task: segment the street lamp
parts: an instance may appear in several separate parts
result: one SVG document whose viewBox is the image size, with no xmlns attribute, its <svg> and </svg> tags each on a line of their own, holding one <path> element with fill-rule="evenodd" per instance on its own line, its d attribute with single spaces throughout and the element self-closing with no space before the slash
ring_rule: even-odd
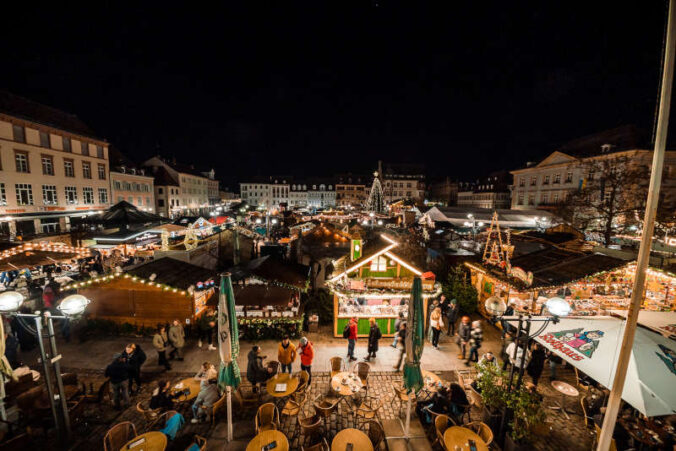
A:
<svg viewBox="0 0 676 451">
<path fill-rule="evenodd" d="M 68 321 L 70 316 L 75 316 L 83 313 L 90 300 L 79 294 L 69 295 L 61 301 L 56 309 L 64 315 L 52 315 L 50 311 L 37 311 L 33 313 L 17 313 L 25 297 L 21 293 L 13 291 L 7 291 L 0 294 L 0 314 L 3 314 L 16 317 L 21 327 L 38 338 L 46 385 L 55 426 L 63 443 L 67 443 L 71 435 L 70 422 L 66 397 L 61 376 L 60 361 L 62 357 L 57 351 L 53 323 L 54 319 Z M 47 338 L 49 342 L 49 352 L 45 348 L 43 329 L 46 325 L 47 331 Z M 31 318 L 35 323 L 34 330 L 24 322 L 24 318 Z M 51 377 L 55 377 L 57 393 L 55 395 Z M 4 417 L 4 403 L 0 404 Z M 4 375 L 1 381 L 4 385 Z M 50 369 L 54 372 L 52 376 Z"/>
</svg>

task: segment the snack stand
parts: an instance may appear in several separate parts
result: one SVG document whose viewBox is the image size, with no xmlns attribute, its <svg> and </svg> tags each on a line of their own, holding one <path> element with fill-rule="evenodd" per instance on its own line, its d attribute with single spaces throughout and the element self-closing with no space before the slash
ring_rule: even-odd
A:
<svg viewBox="0 0 676 451">
<path fill-rule="evenodd" d="M 326 282 L 334 296 L 334 336 L 339 337 L 351 318 L 356 317 L 358 321 L 358 336 L 363 337 L 368 336 L 370 326 L 369 319 L 374 318 L 384 336 L 392 337 L 395 332 L 394 324 L 401 313 L 408 314 L 407 306 L 414 277 L 421 276 L 423 284 L 423 299 L 425 311 L 429 298 L 441 295 L 441 285 L 435 282 L 435 275 L 430 272 L 425 273 L 408 262 L 405 257 L 396 253 L 402 249 L 401 243 L 387 234 L 380 234 L 363 249 L 363 242 L 359 235 L 353 236 L 350 255 L 337 260 L 332 277 Z"/>
</svg>

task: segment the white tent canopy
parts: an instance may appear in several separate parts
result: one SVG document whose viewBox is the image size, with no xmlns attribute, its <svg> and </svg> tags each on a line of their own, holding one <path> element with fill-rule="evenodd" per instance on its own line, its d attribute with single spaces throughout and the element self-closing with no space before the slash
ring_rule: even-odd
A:
<svg viewBox="0 0 676 451">
<path fill-rule="evenodd" d="M 608 317 L 597 317 L 575 318 L 562 318 L 557 324 L 551 323 L 534 339 L 607 388 L 612 388 L 616 366 L 626 321 L 620 318 Z M 658 416 L 676 413 L 676 341 L 639 326 L 636 331 L 631 359 L 623 392 L 622 398 L 646 416 Z M 540 323 L 534 322 L 532 328 L 537 328 Z"/>
<path fill-rule="evenodd" d="M 547 218 L 545 222 L 547 226 L 551 226 L 561 222 L 558 218 L 549 212 L 540 210 L 531 210 L 487 209 L 472 207 L 433 207 L 420 218 L 421 223 L 429 220 L 436 222 L 446 222 L 458 227 L 463 227 L 468 220 L 467 214 L 472 214 L 476 221 L 481 221 L 488 225 L 493 217 L 493 213 L 497 211 L 500 225 L 504 227 L 521 228 L 525 229 L 532 228 L 536 228 L 538 224 L 536 218 Z"/>
</svg>

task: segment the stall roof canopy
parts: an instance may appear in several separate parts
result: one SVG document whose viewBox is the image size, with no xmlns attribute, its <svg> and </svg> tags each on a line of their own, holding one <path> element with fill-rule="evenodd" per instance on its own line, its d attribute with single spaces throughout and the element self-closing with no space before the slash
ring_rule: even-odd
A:
<svg viewBox="0 0 676 451">
<path fill-rule="evenodd" d="M 491 222 L 494 212 L 497 212 L 499 221 L 502 227 L 520 228 L 536 228 L 537 224 L 535 218 L 548 217 L 548 223 L 552 224 L 560 222 L 559 218 L 546 211 L 538 210 L 531 210 L 489 209 L 470 207 L 433 207 L 425 213 L 425 216 L 436 222 L 447 222 L 457 227 L 464 227 L 464 223 L 468 221 L 467 214 L 472 214 L 476 221 L 483 221 L 487 226 Z"/>
<path fill-rule="evenodd" d="M 307 266 L 288 261 L 280 261 L 269 255 L 257 259 L 251 260 L 246 269 L 249 273 L 269 281 L 274 281 L 292 285 L 300 289 L 304 290 L 307 286 L 310 268 Z"/>
<path fill-rule="evenodd" d="M 99 224 L 108 227 L 116 227 L 128 225 L 139 225 L 144 224 L 169 222 L 169 220 L 160 216 L 146 212 L 141 211 L 133 205 L 125 201 L 121 201 L 111 207 L 101 216 L 92 216 L 87 218 L 87 222 L 93 224 Z"/>
<path fill-rule="evenodd" d="M 269 305 L 278 306 L 285 306 L 292 300 L 295 293 L 293 289 L 282 287 L 257 284 L 250 284 L 245 286 L 237 285 L 233 286 L 233 290 L 235 298 L 236 305 L 250 306 L 255 305 L 265 306 Z"/>
<path fill-rule="evenodd" d="M 38 250 L 28 250 L 4 259 L 0 259 L 0 271 L 3 272 L 46 265 L 51 265 L 59 262 L 63 262 L 85 257 L 75 252 L 48 251 Z"/>
<path fill-rule="evenodd" d="M 218 275 L 215 271 L 210 270 L 178 260 L 168 257 L 159 258 L 126 271 L 130 275 L 145 279 L 149 279 L 152 274 L 156 274 L 155 282 L 172 286 L 184 290 L 198 282 L 214 279 L 218 283 L 217 279 Z"/>
</svg>

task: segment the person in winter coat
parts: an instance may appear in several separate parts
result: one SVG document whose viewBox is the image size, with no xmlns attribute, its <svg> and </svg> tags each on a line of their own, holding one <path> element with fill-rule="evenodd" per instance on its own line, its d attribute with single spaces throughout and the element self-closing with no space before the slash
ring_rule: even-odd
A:
<svg viewBox="0 0 676 451">
<path fill-rule="evenodd" d="M 110 381 L 113 393 L 113 401 L 115 409 L 118 410 L 121 408 L 120 401 L 121 397 L 125 407 L 129 404 L 129 400 L 127 384 L 130 368 L 125 358 L 122 354 L 118 354 L 112 363 L 107 366 L 104 375 L 110 379 Z"/>
<path fill-rule="evenodd" d="M 184 330 L 179 320 L 175 319 L 169 329 L 168 336 L 173 348 L 170 354 L 170 359 L 176 357 L 178 361 L 183 361 L 183 348 L 185 345 L 185 335 Z"/>
<path fill-rule="evenodd" d="M 258 390 L 258 384 L 267 380 L 270 376 L 272 372 L 272 368 L 266 368 L 263 364 L 264 356 L 261 355 L 261 351 L 259 346 L 253 346 L 252 350 L 248 354 L 247 374 L 245 375 L 254 388 L 254 392 Z"/>
<path fill-rule="evenodd" d="M 534 385 L 537 386 L 539 380 L 544 368 L 546 357 L 546 350 L 538 343 L 534 341 L 531 351 L 530 357 L 530 361 L 526 369 L 528 374 L 531 376 Z"/>
<path fill-rule="evenodd" d="M 209 308 L 198 320 L 198 328 L 199 334 L 198 343 L 198 347 L 202 348 L 203 341 L 208 342 L 208 350 L 216 350 L 216 347 L 212 343 L 213 338 L 216 324 L 216 315 L 213 309 Z"/>
<path fill-rule="evenodd" d="M 457 320 L 458 314 L 458 308 L 456 299 L 452 299 L 449 304 L 445 315 L 447 320 L 447 324 L 448 328 L 447 333 L 448 336 L 453 336 L 455 333 L 455 324 Z"/>
<path fill-rule="evenodd" d="M 500 320 L 502 328 L 501 338 L 504 339 L 506 334 L 513 331 L 513 326 L 503 319 Z M 506 309 L 502 316 L 508 317 L 514 315 L 514 309 L 515 301 L 510 300 Z"/>
<path fill-rule="evenodd" d="M 130 394 L 134 394 L 139 391 L 141 386 L 140 373 L 141 367 L 146 359 L 146 355 L 142 349 L 137 344 L 131 343 L 126 346 L 122 355 L 129 366 L 129 378 L 128 387 Z M 133 387 L 134 381 L 136 384 L 136 392 Z"/>
<path fill-rule="evenodd" d="M 290 375 L 292 372 L 292 365 L 295 360 L 296 356 L 296 347 L 290 341 L 288 336 L 284 336 L 281 342 L 278 347 L 278 360 L 281 365 L 281 371 L 284 372 L 287 370 Z"/>
<path fill-rule="evenodd" d="M 479 320 L 472 322 L 472 328 L 470 334 L 470 341 L 469 339 L 470 350 L 468 358 L 465 365 L 469 365 L 470 362 L 478 362 L 478 350 L 481 347 L 483 339 L 483 334 L 481 324 Z"/>
<path fill-rule="evenodd" d="M 158 353 L 158 365 L 163 365 L 167 371 L 172 369 L 167 359 L 166 354 L 166 349 L 168 342 L 168 337 L 166 331 L 166 327 L 160 323 L 157 328 L 157 331 L 153 338 L 153 345 Z"/>
<path fill-rule="evenodd" d="M 457 339 L 457 343 L 460 348 L 461 352 L 458 356 L 459 359 L 465 359 L 466 352 L 468 343 L 469 343 L 471 333 L 471 329 L 470 318 L 467 316 L 462 316 L 461 323 L 458 328 Z"/>
<path fill-rule="evenodd" d="M 348 326 L 349 328 L 349 334 L 347 338 L 348 340 L 348 346 L 347 355 L 350 361 L 358 360 L 354 356 L 354 351 L 356 343 L 357 337 L 357 320 L 354 316 L 353 318 L 351 318 Z"/>
<path fill-rule="evenodd" d="M 514 338 L 511 332 L 506 332 L 502 346 L 501 357 L 503 361 L 502 370 L 504 371 L 510 363 L 510 357 L 506 351 L 510 344 L 514 343 Z"/>
<path fill-rule="evenodd" d="M 200 371 L 193 378 L 200 381 L 201 387 L 205 385 L 209 379 L 217 379 L 218 375 L 217 371 L 214 365 L 209 362 L 204 362 L 201 367 Z"/>
<path fill-rule="evenodd" d="M 496 367 L 497 369 L 498 365 L 498 362 L 496 358 L 492 352 L 491 351 L 487 351 L 487 352 L 483 354 L 478 363 L 478 365 L 485 366 L 492 365 Z"/>
<path fill-rule="evenodd" d="M 170 381 L 160 380 L 158 382 L 158 386 L 152 393 L 149 405 L 150 409 L 161 409 L 168 410 L 174 408 L 174 399 L 181 396 L 186 392 L 180 391 L 174 394 L 171 394 L 170 389 L 171 384 Z"/>
<path fill-rule="evenodd" d="M 370 327 L 368 339 L 367 355 L 364 359 L 365 361 L 369 361 L 371 357 L 376 359 L 376 354 L 378 350 L 378 340 L 382 337 L 382 333 L 377 324 L 375 318 L 369 318 Z"/>
<path fill-rule="evenodd" d="M 214 403 L 220 399 L 220 394 L 217 387 L 217 378 L 214 377 L 204 381 L 201 385 L 200 391 L 195 401 L 192 406 L 193 416 L 192 423 L 198 423 L 205 417 L 208 419 L 209 412 Z"/>
<path fill-rule="evenodd" d="M 518 346 L 515 340 L 506 347 L 505 352 L 508 357 L 508 363 L 516 369 L 521 368 L 522 361 L 525 357 L 524 367 L 527 367 L 528 361 L 528 355 L 524 352 L 525 345 L 520 339 Z M 503 365 L 503 368 L 506 369 L 506 365 Z"/>
<path fill-rule="evenodd" d="M 407 330 L 407 322 L 402 322 L 396 336 L 397 338 L 397 346 L 400 352 L 398 359 L 398 361 L 394 367 L 399 372 L 403 359 L 403 357 L 406 352 L 406 347 L 405 343 Z"/>
<path fill-rule="evenodd" d="M 308 341 L 307 337 L 302 337 L 299 342 L 298 353 L 300 357 L 301 363 L 301 370 L 307 371 L 309 375 L 308 386 L 311 382 L 312 376 L 311 369 L 314 356 L 314 351 L 312 343 Z"/>
<path fill-rule="evenodd" d="M 395 335 L 394 333 L 393 343 L 390 345 L 394 348 L 398 347 L 397 346 L 398 338 L 397 334 L 399 330 L 401 324 L 404 320 L 404 314 L 403 312 L 399 312 L 398 318 L 396 320 L 394 324 L 394 329 Z"/>
<path fill-rule="evenodd" d="M 430 318 L 430 326 L 432 333 L 432 344 L 437 350 L 438 348 L 439 338 L 444 324 L 443 323 L 442 309 L 439 306 L 432 311 Z"/>
</svg>

